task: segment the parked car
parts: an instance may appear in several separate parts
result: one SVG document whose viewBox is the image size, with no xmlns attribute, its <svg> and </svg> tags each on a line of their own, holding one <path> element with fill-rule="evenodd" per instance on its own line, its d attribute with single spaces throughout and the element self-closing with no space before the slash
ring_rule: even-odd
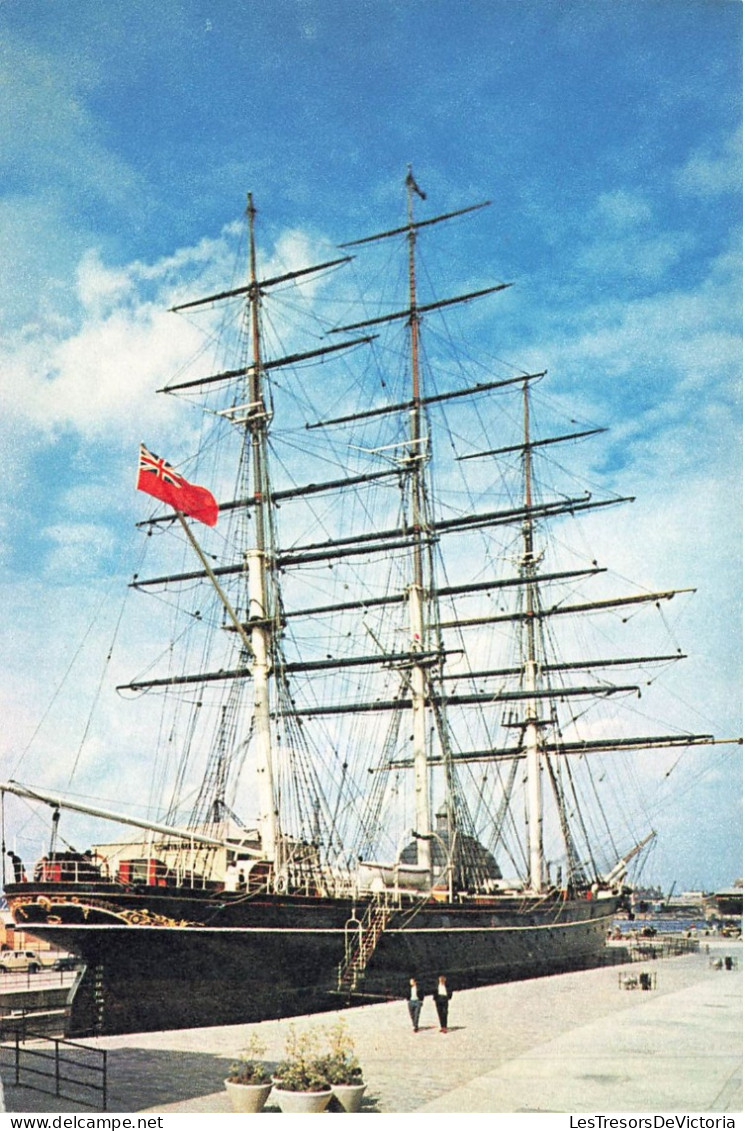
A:
<svg viewBox="0 0 745 1131">
<path fill-rule="evenodd" d="M 39 952 L 31 950 L 9 950 L 0 952 L 0 973 L 19 971 L 37 974 L 42 968 L 50 968 L 54 967 L 56 959 L 54 954 L 50 952 Z"/>
<path fill-rule="evenodd" d="M 76 970 L 80 965 L 80 960 L 77 956 L 65 954 L 56 958 L 53 968 L 58 971 L 63 971 Z"/>
</svg>

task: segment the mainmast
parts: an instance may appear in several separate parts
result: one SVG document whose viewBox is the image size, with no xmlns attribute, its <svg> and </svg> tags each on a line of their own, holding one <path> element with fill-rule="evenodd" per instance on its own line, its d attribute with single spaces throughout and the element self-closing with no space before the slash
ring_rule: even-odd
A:
<svg viewBox="0 0 745 1131">
<path fill-rule="evenodd" d="M 524 634 L 524 685 L 528 698 L 525 707 L 523 739 L 527 768 L 529 879 L 531 891 L 539 892 L 543 885 L 543 809 L 540 752 L 540 727 L 537 696 L 539 675 L 536 640 L 538 589 L 536 581 L 537 566 L 534 549 L 534 523 L 533 516 L 529 381 L 523 383 L 523 419 L 524 441 L 523 464 L 525 518 L 522 527 L 522 555 L 519 572 L 525 583 L 525 600 L 523 626 Z"/>
<path fill-rule="evenodd" d="M 407 193 L 409 300 L 410 309 L 409 322 L 411 360 L 412 403 L 410 410 L 410 440 L 407 465 L 410 474 L 411 522 L 414 532 L 412 551 L 413 576 L 409 591 L 411 650 L 415 655 L 427 651 L 425 640 L 423 541 L 425 536 L 426 506 L 424 471 L 429 456 L 427 438 L 423 430 L 419 361 L 419 317 L 417 306 L 415 262 L 416 229 L 413 214 L 413 196 L 415 192 L 424 199 L 410 169 L 406 181 Z M 429 773 L 427 754 L 426 671 L 423 661 L 414 658 L 410 671 L 412 703 L 412 719 L 417 857 L 417 863 L 431 874 L 431 828 L 432 824 Z"/>
<path fill-rule="evenodd" d="M 353 710 L 410 709 L 412 714 L 412 758 L 414 775 L 417 863 L 432 877 L 432 823 L 430 770 L 433 760 L 428 754 L 428 713 L 434 710 L 437 727 L 442 737 L 442 712 L 446 696 L 432 692 L 429 666 L 443 659 L 442 641 L 430 642 L 431 625 L 440 619 L 429 615 L 429 605 L 437 599 L 430 556 L 432 539 L 453 525 L 468 527 L 480 523 L 482 515 L 438 523 L 430 519 L 426 488 L 426 469 L 431 457 L 424 413 L 427 404 L 478 393 L 502 386 L 503 381 L 484 382 L 472 388 L 423 396 L 419 355 L 419 331 L 421 316 L 431 311 L 501 291 L 512 284 L 501 283 L 460 295 L 423 304 L 418 303 L 415 253 L 418 230 L 486 207 L 487 201 L 423 220 L 414 220 L 414 194 L 426 199 L 409 169 L 406 179 L 407 199 L 407 224 L 341 245 L 346 248 L 402 235 L 407 239 L 409 294 L 405 309 L 336 328 L 333 332 L 341 333 L 399 320 L 409 324 L 411 399 L 407 402 L 374 408 L 309 425 L 319 427 L 365 419 L 403 410 L 409 414 L 409 433 L 402 464 L 406 472 L 410 515 L 403 529 L 385 532 L 380 544 L 392 549 L 405 548 L 410 551 L 411 577 L 402 597 L 408 602 L 410 645 L 406 668 L 410 695 L 391 702 L 355 703 Z M 337 556 L 360 553 L 360 547 L 338 544 Z M 325 705 L 301 712 L 327 714 L 340 708 Z M 452 829 L 452 807 L 447 815 Z M 323 553 L 328 554 L 330 547 L 327 543 Z"/>
<path fill-rule="evenodd" d="M 246 552 L 249 586 L 249 606 L 248 619 L 252 653 L 250 667 L 254 693 L 253 727 L 257 746 L 257 766 L 260 832 L 264 857 L 279 866 L 279 832 L 274 793 L 273 766 L 270 721 L 269 681 L 272 623 L 267 606 L 267 536 L 269 495 L 266 452 L 268 415 L 264 399 L 263 388 L 259 308 L 261 294 L 257 279 L 255 233 L 255 209 L 252 196 L 249 192 L 247 212 L 249 224 L 249 281 L 248 295 L 252 360 L 248 371 L 249 401 L 246 412 L 246 427 L 249 440 L 255 523 L 255 546 Z"/>
</svg>

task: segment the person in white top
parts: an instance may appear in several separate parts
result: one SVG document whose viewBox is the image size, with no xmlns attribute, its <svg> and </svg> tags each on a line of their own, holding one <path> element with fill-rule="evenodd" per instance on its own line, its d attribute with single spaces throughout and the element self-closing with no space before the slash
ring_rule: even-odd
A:
<svg viewBox="0 0 745 1131">
<path fill-rule="evenodd" d="M 411 978 L 409 985 L 409 992 L 407 996 L 407 1004 L 414 1032 L 418 1032 L 419 1028 L 419 1019 L 421 1011 L 423 998 L 415 978 Z"/>
<path fill-rule="evenodd" d="M 445 976 L 440 976 L 438 980 L 438 984 L 434 994 L 434 999 L 440 1024 L 440 1030 L 443 1034 L 447 1032 L 448 1012 L 449 1001 L 452 996 L 452 991 L 448 988 Z"/>
</svg>

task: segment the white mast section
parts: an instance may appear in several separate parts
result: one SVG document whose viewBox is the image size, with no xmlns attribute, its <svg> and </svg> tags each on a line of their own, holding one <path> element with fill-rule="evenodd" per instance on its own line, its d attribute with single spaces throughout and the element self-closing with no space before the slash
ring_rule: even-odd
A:
<svg viewBox="0 0 745 1131">
<path fill-rule="evenodd" d="M 416 229 L 413 217 L 413 192 L 423 196 L 410 171 L 405 182 L 407 187 L 410 332 L 412 395 L 413 406 L 410 413 L 410 445 L 408 462 L 411 472 L 412 525 L 416 533 L 413 551 L 413 578 L 409 591 L 411 650 L 416 653 L 425 651 L 424 596 L 424 578 L 422 536 L 426 515 L 424 492 L 424 468 L 428 455 L 426 439 L 422 434 L 422 417 L 418 343 L 419 319 L 417 306 L 415 266 Z M 411 669 L 412 719 L 417 847 L 417 864 L 427 869 L 430 879 L 432 868 L 431 841 L 432 825 L 429 772 L 427 754 L 426 673 L 424 665 L 414 660 Z"/>
<path fill-rule="evenodd" d="M 523 550 L 521 573 L 528 582 L 525 588 L 524 630 L 525 636 L 524 667 L 524 683 L 527 693 L 534 693 L 538 690 L 539 670 L 536 643 L 536 586 L 530 582 L 537 573 L 533 542 L 533 522 L 530 512 L 532 504 L 532 474 L 530 436 L 529 385 L 527 379 L 523 386 L 524 449 L 523 466 L 525 506 L 528 513 L 522 528 Z M 529 880 L 531 891 L 538 892 L 542 890 L 544 883 L 542 778 L 538 697 L 527 699 L 525 711 L 524 747 L 527 765 Z"/>
<path fill-rule="evenodd" d="M 257 548 L 246 553 L 249 575 L 249 590 L 252 649 L 252 660 L 251 669 L 254 691 L 254 728 L 258 749 L 257 774 L 258 778 L 259 818 L 263 853 L 268 860 L 275 860 L 277 852 L 277 823 L 274 799 L 269 693 L 269 660 L 267 643 L 265 585 L 265 555 Z"/>
</svg>

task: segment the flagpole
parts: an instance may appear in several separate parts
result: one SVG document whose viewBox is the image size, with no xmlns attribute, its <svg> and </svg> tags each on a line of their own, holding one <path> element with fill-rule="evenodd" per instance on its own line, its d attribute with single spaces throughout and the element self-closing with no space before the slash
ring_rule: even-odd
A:
<svg viewBox="0 0 745 1131">
<path fill-rule="evenodd" d="M 185 520 L 184 513 L 174 507 L 177 516 L 188 538 L 221 600 L 235 628 L 249 653 L 253 655 L 253 649 L 250 640 L 243 625 L 239 619 L 228 598 L 218 581 L 191 529 Z"/>
</svg>

